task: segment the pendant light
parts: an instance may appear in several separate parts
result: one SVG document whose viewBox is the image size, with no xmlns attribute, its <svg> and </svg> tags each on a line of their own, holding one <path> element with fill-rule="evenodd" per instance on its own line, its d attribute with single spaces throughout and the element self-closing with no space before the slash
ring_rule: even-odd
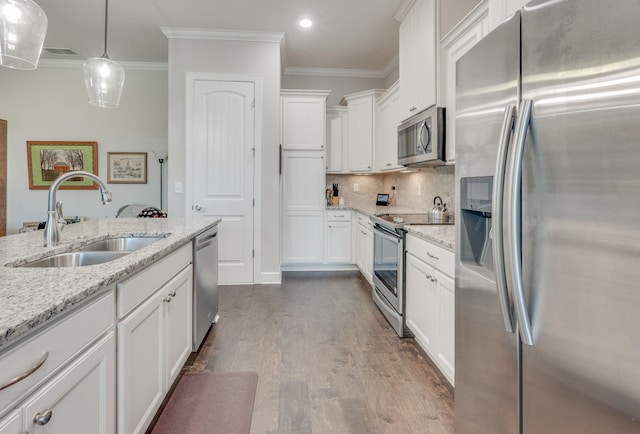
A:
<svg viewBox="0 0 640 434">
<path fill-rule="evenodd" d="M 118 106 L 124 83 L 125 75 L 124 69 L 117 63 L 108 58 L 107 49 L 108 2 L 108 0 L 105 0 L 105 28 L 104 51 L 102 57 L 95 57 L 87 60 L 84 64 L 84 72 L 85 82 L 88 94 L 89 103 L 98 107 L 117 108 Z"/>
<path fill-rule="evenodd" d="M 41 8 L 32 0 L 0 0 L 0 65 L 11 68 L 25 70 L 32 70 L 37 68 L 47 29 L 47 17 Z"/>
</svg>

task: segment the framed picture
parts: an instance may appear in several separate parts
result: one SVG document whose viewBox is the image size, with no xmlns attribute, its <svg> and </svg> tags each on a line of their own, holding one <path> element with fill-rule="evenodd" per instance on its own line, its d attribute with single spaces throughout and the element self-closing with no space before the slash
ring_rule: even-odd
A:
<svg viewBox="0 0 640 434">
<path fill-rule="evenodd" d="M 107 155 L 107 162 L 108 172 L 107 183 L 134 184 L 147 184 L 147 152 L 109 152 Z"/>
<path fill-rule="evenodd" d="M 49 189 L 50 185 L 63 173 L 71 171 L 82 170 L 98 175 L 97 152 L 97 142 L 74 142 L 52 141 L 27 141 L 27 151 L 29 186 L 31 190 Z M 62 184 L 61 189 L 97 189 L 98 187 L 91 179 L 80 177 L 69 179 Z"/>
</svg>

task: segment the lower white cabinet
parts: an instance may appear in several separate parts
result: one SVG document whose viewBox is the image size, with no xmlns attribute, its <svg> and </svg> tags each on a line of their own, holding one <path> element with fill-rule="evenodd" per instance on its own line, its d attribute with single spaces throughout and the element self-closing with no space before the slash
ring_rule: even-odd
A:
<svg viewBox="0 0 640 434">
<path fill-rule="evenodd" d="M 325 259 L 326 264 L 348 264 L 352 263 L 352 234 L 351 211 L 347 210 L 327 210 L 326 215 Z"/>
<path fill-rule="evenodd" d="M 22 428 L 21 415 L 21 411 L 18 409 L 10 413 L 2 419 L 0 419 L 0 434 L 14 434 L 23 433 Z"/>
<path fill-rule="evenodd" d="M 406 323 L 409 329 L 415 334 L 416 340 L 442 372 L 452 385 L 454 384 L 455 360 L 455 285 L 453 277 L 454 273 L 454 253 L 412 235 L 408 233 L 406 248 Z"/>
<path fill-rule="evenodd" d="M 106 434 L 115 433 L 115 339 L 114 332 L 110 332 L 69 366 L 47 383 L 33 396 L 22 404 L 23 422 L 23 431 L 33 433 L 62 434 L 85 434 L 89 433 Z M 15 431 L 16 434 L 22 431 Z"/>
<path fill-rule="evenodd" d="M 372 225 L 369 218 L 363 214 L 359 213 L 357 217 L 358 221 L 356 239 L 356 264 L 366 279 L 373 285 L 373 263 L 374 259 L 373 236 Z"/>
<path fill-rule="evenodd" d="M 322 263 L 323 257 L 323 229 L 324 211 L 284 211 L 282 217 L 282 245 L 282 264 L 317 264 Z"/>
<path fill-rule="evenodd" d="M 191 344 L 192 268 L 190 264 L 118 323 L 118 433 L 144 433 L 146 430 L 190 352 Z M 144 279 L 136 283 L 144 284 Z"/>
</svg>

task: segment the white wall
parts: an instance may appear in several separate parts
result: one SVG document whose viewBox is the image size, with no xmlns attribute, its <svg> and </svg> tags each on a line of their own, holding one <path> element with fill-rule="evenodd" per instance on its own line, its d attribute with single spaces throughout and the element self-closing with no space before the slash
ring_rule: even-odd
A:
<svg viewBox="0 0 640 434">
<path fill-rule="evenodd" d="M 457 0 L 455 1 L 442 1 L 440 4 L 440 38 L 444 37 L 451 30 L 482 0 Z"/>
<path fill-rule="evenodd" d="M 125 85 L 119 109 L 98 108 L 88 104 L 81 63 L 65 67 L 40 67 L 34 71 L 22 71 L 0 68 L 0 118 L 8 120 L 7 221 L 8 233 L 16 233 L 24 221 L 42 221 L 46 220 L 47 190 L 29 190 L 27 170 L 26 141 L 98 141 L 98 175 L 106 182 L 107 164 L 107 152 L 128 151 L 148 152 L 148 184 L 108 184 L 113 196 L 113 203 L 103 206 L 97 190 L 61 190 L 56 197 L 63 202 L 65 215 L 81 215 L 96 218 L 115 215 L 120 206 L 130 203 L 141 203 L 160 206 L 159 165 L 152 151 L 166 156 L 167 147 L 167 72 L 162 70 L 126 70 Z"/>
<path fill-rule="evenodd" d="M 261 148 L 256 151 L 257 164 L 262 177 L 256 180 L 256 185 L 262 192 L 256 199 L 256 211 L 255 228 L 260 237 L 256 245 L 256 269 L 259 275 L 255 283 L 279 281 L 280 277 L 279 190 L 279 159 L 278 151 L 280 140 L 280 47 L 279 43 L 180 39 L 169 39 L 169 153 L 171 157 L 169 161 L 169 210 L 172 215 L 185 215 L 190 204 L 186 203 L 186 194 L 175 194 L 172 187 L 176 181 L 186 182 L 185 165 L 185 97 L 187 72 L 204 72 L 234 74 L 259 74 L 262 78 L 263 102 Z M 185 184 L 185 189 L 191 189 L 189 185 Z"/>
<path fill-rule="evenodd" d="M 341 99 L 346 95 L 353 93 L 371 89 L 387 89 L 384 78 L 341 77 L 337 76 L 324 76 L 296 75 L 286 74 L 282 76 L 282 89 L 289 89 L 328 90 L 332 90 L 327 101 L 327 107 L 338 106 Z"/>
</svg>

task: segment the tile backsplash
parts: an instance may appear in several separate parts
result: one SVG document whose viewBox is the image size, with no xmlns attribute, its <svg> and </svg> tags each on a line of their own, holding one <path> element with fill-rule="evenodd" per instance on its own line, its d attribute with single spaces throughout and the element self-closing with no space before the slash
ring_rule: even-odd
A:
<svg viewBox="0 0 640 434">
<path fill-rule="evenodd" d="M 326 174 L 327 189 L 335 183 L 339 184 L 339 196 L 345 199 L 345 205 L 355 207 L 375 204 L 377 193 L 388 193 L 393 196 L 393 205 L 410 208 L 422 212 L 428 212 L 433 205 L 434 196 L 440 196 L 447 205 L 449 211 L 453 214 L 455 197 L 455 166 L 440 166 L 438 167 L 420 169 L 414 172 L 407 173 L 395 172 L 371 175 L 360 175 Z M 395 184 L 395 195 L 391 190 Z"/>
</svg>

